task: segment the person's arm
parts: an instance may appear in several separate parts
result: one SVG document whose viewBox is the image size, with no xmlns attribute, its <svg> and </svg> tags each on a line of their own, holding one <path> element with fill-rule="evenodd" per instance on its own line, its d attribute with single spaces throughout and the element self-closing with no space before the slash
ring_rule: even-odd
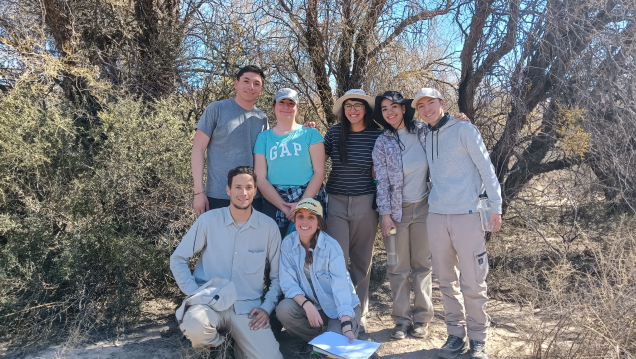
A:
<svg viewBox="0 0 636 359">
<path fill-rule="evenodd" d="M 487 149 L 484 143 L 481 135 L 477 128 L 473 125 L 467 125 L 462 127 L 460 134 L 461 141 L 479 172 L 492 207 L 489 225 L 492 229 L 491 232 L 496 232 L 500 229 L 501 225 L 502 202 L 501 189 L 494 167 L 492 163 Z"/>
<path fill-rule="evenodd" d="M 325 158 L 325 161 L 330 157 L 333 149 L 333 144 L 334 132 L 334 125 L 327 130 L 327 131 L 324 137 Z"/>
<path fill-rule="evenodd" d="M 339 318 L 343 321 L 348 320 L 348 318 L 343 319 L 343 317 L 354 317 L 355 315 L 351 300 L 353 287 L 350 283 L 349 274 L 346 267 L 344 255 L 341 253 L 336 253 L 336 250 L 332 250 L 329 255 L 330 255 L 329 271 L 331 288 Z"/>
<path fill-rule="evenodd" d="M 323 324 L 322 319 L 318 311 L 312 302 L 306 300 L 308 299 L 299 284 L 297 274 L 292 264 L 294 259 L 292 250 L 285 250 L 281 252 L 280 259 L 280 278 L 281 288 L 286 298 L 292 299 L 301 306 L 306 313 L 311 326 L 314 327 L 321 327 Z M 292 241 L 289 237 L 287 240 Z"/>
<path fill-rule="evenodd" d="M 312 162 L 313 174 L 301 199 L 308 198 L 313 198 L 317 194 L 321 187 L 323 183 L 325 176 L 325 164 L 326 160 L 324 144 L 325 143 L 321 142 L 313 144 L 309 147 L 310 156 Z"/>
<path fill-rule="evenodd" d="M 289 212 L 289 206 L 284 201 L 270 182 L 268 181 L 267 176 L 268 170 L 266 157 L 262 154 L 254 153 L 254 170 L 257 177 L 257 186 L 263 197 L 287 215 Z"/>
<path fill-rule="evenodd" d="M 192 174 L 194 186 L 194 193 L 193 208 L 197 217 L 204 213 L 209 209 L 209 205 L 207 197 L 205 193 L 205 188 L 203 182 L 203 176 L 205 152 L 209 143 L 210 139 L 203 131 L 197 129 L 195 135 L 192 148 L 191 159 Z"/>
<path fill-rule="evenodd" d="M 281 251 L 279 265 L 279 272 L 280 286 L 285 298 L 294 298 L 298 295 L 304 296 L 304 292 L 300 286 L 298 281 L 297 274 L 293 266 L 293 252 L 290 248 L 290 250 Z M 287 238 L 287 240 L 291 240 L 291 238 Z"/>
<path fill-rule="evenodd" d="M 390 216 L 391 212 L 390 194 L 389 189 L 390 185 L 385 151 L 380 139 L 378 138 L 372 152 L 373 163 L 377 182 L 376 197 L 377 210 L 382 218 L 381 223 L 381 231 L 384 236 L 390 236 L 389 230 L 395 226 Z"/>
<path fill-rule="evenodd" d="M 186 234 L 173 253 L 170 258 L 170 268 L 177 284 L 184 294 L 191 295 L 199 288 L 188 266 L 190 259 L 205 248 L 207 241 L 207 227 L 204 222 L 198 219 Z"/>
<path fill-rule="evenodd" d="M 269 275 L 270 281 L 269 289 L 265 295 L 264 300 L 260 307 L 265 310 L 271 315 L 278 302 L 278 298 L 281 293 L 281 288 L 279 278 L 280 252 L 281 240 L 280 232 L 276 226 L 271 226 L 270 231 L 268 245 L 268 260 L 270 264 L 270 271 Z"/>
</svg>

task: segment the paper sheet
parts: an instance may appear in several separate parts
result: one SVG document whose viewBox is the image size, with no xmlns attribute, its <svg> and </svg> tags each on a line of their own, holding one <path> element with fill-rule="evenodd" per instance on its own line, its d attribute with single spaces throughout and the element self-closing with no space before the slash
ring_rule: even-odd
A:
<svg viewBox="0 0 636 359">
<path fill-rule="evenodd" d="M 352 344 L 349 343 L 349 339 L 342 335 L 332 332 L 325 332 L 308 343 L 328 352 L 347 359 L 367 359 L 380 347 L 380 343 L 365 341 L 354 339 Z"/>
</svg>

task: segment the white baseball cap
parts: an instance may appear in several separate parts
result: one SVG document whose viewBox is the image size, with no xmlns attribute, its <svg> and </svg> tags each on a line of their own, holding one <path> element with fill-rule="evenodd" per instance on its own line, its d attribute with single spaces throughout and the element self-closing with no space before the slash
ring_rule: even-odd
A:
<svg viewBox="0 0 636 359">
<path fill-rule="evenodd" d="M 422 98 L 426 97 L 433 98 L 437 98 L 441 100 L 445 100 L 441 94 L 438 90 L 431 88 L 421 88 L 417 94 L 416 95 L 411 105 L 414 108 L 416 108 L 418 101 Z"/>
<path fill-rule="evenodd" d="M 281 100 L 285 99 L 289 99 L 293 101 L 294 103 L 298 104 L 298 95 L 297 91 L 294 90 L 289 88 L 283 88 L 279 90 L 278 90 L 276 94 L 275 95 L 275 102 L 281 101 Z"/>
</svg>

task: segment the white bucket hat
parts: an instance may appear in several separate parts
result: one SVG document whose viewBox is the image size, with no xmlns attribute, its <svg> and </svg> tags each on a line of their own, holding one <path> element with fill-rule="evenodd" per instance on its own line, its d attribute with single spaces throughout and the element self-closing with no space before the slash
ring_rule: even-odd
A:
<svg viewBox="0 0 636 359">
<path fill-rule="evenodd" d="M 413 108 L 417 108 L 417 104 L 420 99 L 426 97 L 433 98 L 437 98 L 441 100 L 445 100 L 441 94 L 438 90 L 431 88 L 421 88 L 417 94 L 416 95 L 411 105 Z"/>
<path fill-rule="evenodd" d="M 373 97 L 367 95 L 363 90 L 359 89 L 352 89 L 348 91 L 335 102 L 332 109 L 333 114 L 340 117 L 343 107 L 343 103 L 348 99 L 358 99 L 366 101 L 373 111 L 375 103 Z"/>
</svg>

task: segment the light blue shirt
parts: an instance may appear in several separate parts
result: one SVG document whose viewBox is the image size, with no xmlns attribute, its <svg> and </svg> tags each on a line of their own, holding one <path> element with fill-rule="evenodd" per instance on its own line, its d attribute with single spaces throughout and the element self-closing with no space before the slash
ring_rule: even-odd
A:
<svg viewBox="0 0 636 359">
<path fill-rule="evenodd" d="M 313 285 L 317 298 L 313 296 L 312 289 L 303 270 L 305 259 L 305 250 L 300 241 L 298 231 L 286 236 L 281 245 L 279 272 L 280 286 L 286 298 L 292 298 L 299 294 L 301 294 L 315 302 L 317 308 L 323 310 L 327 316 L 333 319 L 340 318 L 344 315 L 355 317 L 354 308 L 359 305 L 359 300 L 346 267 L 344 255 L 339 243 L 322 230 L 319 235 L 313 257 L 313 263 L 309 266 Z"/>
<path fill-rule="evenodd" d="M 271 314 L 277 303 L 280 292 L 278 273 L 280 234 L 278 227 L 274 221 L 263 213 L 253 210 L 249 219 L 241 226 L 233 219 L 228 206 L 208 211 L 201 215 L 183 238 L 170 258 L 170 266 L 176 282 L 184 294 L 191 295 L 199 287 L 215 277 L 223 278 L 235 283 L 238 298 L 234 305 L 236 314 L 248 314 L 254 307 L 259 307 Z M 268 292 L 263 296 L 263 280 L 266 262 L 270 261 L 270 271 L 269 275 L 271 282 Z M 193 273 L 188 267 L 189 260 L 198 253 L 202 253 Z"/>
<path fill-rule="evenodd" d="M 272 185 L 283 186 L 303 186 L 309 182 L 314 173 L 309 148 L 313 144 L 324 142 L 323 138 L 319 131 L 315 129 L 299 126 L 288 134 L 281 136 L 277 135 L 270 129 L 260 133 L 257 138 L 254 147 L 254 153 L 266 156 L 268 173 L 267 178 Z"/>
</svg>

